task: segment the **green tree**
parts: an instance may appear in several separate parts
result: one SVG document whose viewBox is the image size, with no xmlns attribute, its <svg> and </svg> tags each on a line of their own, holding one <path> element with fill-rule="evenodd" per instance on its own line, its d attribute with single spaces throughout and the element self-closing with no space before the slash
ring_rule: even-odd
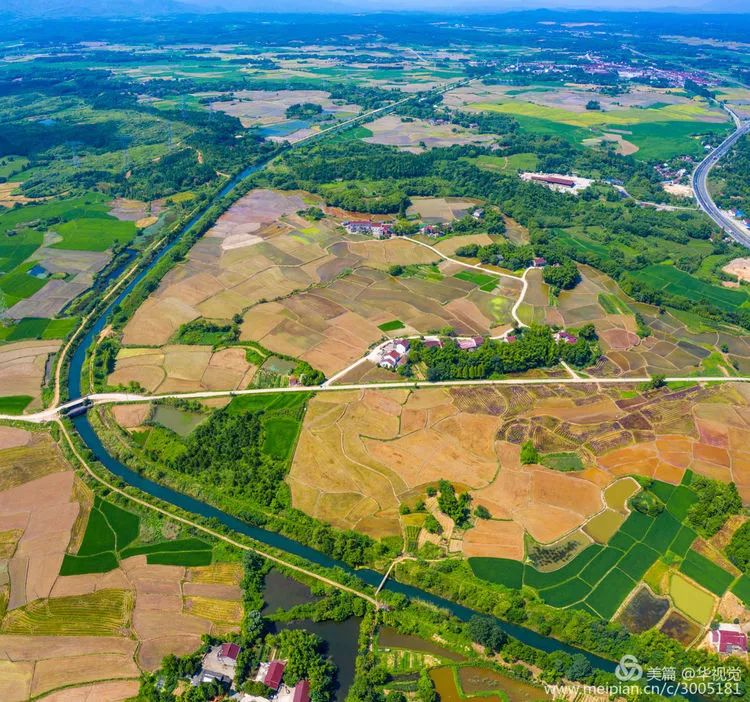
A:
<svg viewBox="0 0 750 702">
<path fill-rule="evenodd" d="M 522 464 L 534 464 L 539 463 L 540 456 L 532 441 L 525 441 L 521 448 L 520 459 Z"/>
</svg>

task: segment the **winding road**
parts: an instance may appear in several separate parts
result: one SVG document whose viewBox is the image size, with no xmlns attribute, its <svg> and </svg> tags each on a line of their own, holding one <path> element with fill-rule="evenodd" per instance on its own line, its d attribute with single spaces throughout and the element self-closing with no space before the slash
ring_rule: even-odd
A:
<svg viewBox="0 0 750 702">
<path fill-rule="evenodd" d="M 714 202 L 708 190 L 708 177 L 712 168 L 721 158 L 725 156 L 737 141 L 750 131 L 750 121 L 741 119 L 731 108 L 724 106 L 725 110 L 732 116 L 737 129 L 705 158 L 696 168 L 692 177 L 693 190 L 699 207 L 724 231 L 733 239 L 744 246 L 750 249 L 750 236 L 731 218 L 724 214 Z"/>
</svg>

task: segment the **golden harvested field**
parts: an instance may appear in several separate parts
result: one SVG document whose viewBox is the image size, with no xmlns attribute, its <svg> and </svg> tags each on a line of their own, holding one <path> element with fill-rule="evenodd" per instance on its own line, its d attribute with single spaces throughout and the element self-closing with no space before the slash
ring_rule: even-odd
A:
<svg viewBox="0 0 750 702">
<path fill-rule="evenodd" d="M 116 636 L 128 625 L 133 602 L 132 594 L 125 590 L 109 589 L 96 592 L 89 595 L 74 596 L 41 600 L 36 600 L 23 607 L 8 612 L 3 620 L 0 630 L 3 634 L 22 634 L 38 636 Z"/>
<path fill-rule="evenodd" d="M 108 377 L 111 385 L 126 385 L 132 381 L 139 382 L 147 391 L 160 393 L 234 389 L 247 387 L 257 368 L 246 360 L 245 351 L 241 348 L 227 348 L 214 352 L 210 346 L 168 345 L 159 348 L 124 348 L 119 352 L 115 371 Z M 129 424 L 143 416 L 143 406 L 138 405 L 134 407 L 123 407 L 120 412 Z"/>
<path fill-rule="evenodd" d="M 740 383 L 716 388 L 687 388 L 622 398 L 620 392 L 630 388 L 563 387 L 505 387 L 364 391 L 317 396 L 311 401 L 288 479 L 294 506 L 343 528 L 353 528 L 377 536 L 400 533 L 398 506 L 403 502 L 410 504 L 430 485 L 443 478 L 469 489 L 475 502 L 488 508 L 494 520 L 480 521 L 462 536 L 465 555 L 522 557 L 525 532 L 541 543 L 552 543 L 607 507 L 603 491 L 622 475 L 639 474 L 678 484 L 686 469 L 727 481 L 734 480 L 746 500 L 750 499 L 750 455 L 745 450 L 750 429 L 750 390 Z M 531 439 L 541 453 L 576 452 L 582 458 L 584 470 L 568 473 L 520 463 L 520 444 Z"/>
<path fill-rule="evenodd" d="M 470 213 L 482 202 L 474 199 L 455 198 L 415 197 L 410 198 L 411 204 L 407 211 L 408 215 L 417 215 L 425 222 L 434 224 L 449 223 Z M 454 237 L 453 241 L 462 241 L 469 244 L 476 235 L 471 235 L 472 238 L 466 237 Z"/>
<path fill-rule="evenodd" d="M 363 357 L 369 347 L 384 337 L 378 326 L 398 319 L 404 323 L 403 334 L 416 334 L 450 325 L 464 335 L 501 333 L 511 321 L 510 308 L 521 287 L 510 280 L 491 292 L 481 291 L 476 284 L 454 277 L 461 269 L 454 265 L 428 268 L 440 258 L 429 249 L 401 239 L 382 241 L 347 234 L 338 224 L 349 217 L 341 211 L 313 224 L 295 214 L 309 199 L 308 195 L 255 190 L 236 203 L 192 249 L 186 262 L 171 270 L 155 293 L 142 306 L 125 329 L 124 340 L 110 384 L 124 384 L 135 380 L 148 390 L 161 392 L 246 387 L 256 369 L 245 361 L 243 349 L 226 349 L 215 352 L 209 347 L 168 344 L 180 325 L 195 318 L 230 319 L 234 313 L 244 313 L 240 339 L 256 341 L 273 352 L 303 359 L 330 376 Z M 472 209 L 476 200 L 415 198 L 417 206 L 448 221 Z M 406 275 L 394 277 L 386 271 L 394 263 L 416 266 Z"/>
<path fill-rule="evenodd" d="M 372 132 L 372 136 L 362 139 L 369 143 L 397 146 L 402 150 L 417 153 L 429 148 L 440 147 L 448 147 L 455 144 L 489 144 L 496 138 L 492 135 L 475 133 L 470 130 L 450 124 L 435 124 L 419 119 L 407 121 L 396 115 L 387 115 L 367 124 L 367 128 Z"/>
<path fill-rule="evenodd" d="M 59 340 L 44 341 L 26 340 L 0 346 L 0 382 L 1 394 L 6 396 L 25 395 L 33 398 L 27 407 L 27 411 L 34 411 L 41 407 L 40 400 L 41 388 L 44 378 L 45 368 L 49 355 L 57 352 L 61 344 Z"/>
<path fill-rule="evenodd" d="M 32 432 L 12 427 L 0 427 L 0 491 L 9 489 L 52 473 L 66 470 L 68 466 L 58 446 L 47 433 L 36 431 Z"/>
<path fill-rule="evenodd" d="M 45 702 L 98 702 L 103 699 L 109 702 L 124 702 L 137 696 L 139 688 L 139 680 L 130 680 L 128 681 L 116 681 L 88 684 L 64 689 L 45 696 Z"/>
</svg>

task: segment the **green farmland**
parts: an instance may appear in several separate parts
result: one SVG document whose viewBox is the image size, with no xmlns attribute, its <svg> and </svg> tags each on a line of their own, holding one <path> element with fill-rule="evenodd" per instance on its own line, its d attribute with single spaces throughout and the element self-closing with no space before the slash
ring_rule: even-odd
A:
<svg viewBox="0 0 750 702">
<path fill-rule="evenodd" d="M 746 292 L 740 289 L 727 288 L 709 284 L 693 276 L 670 265 L 656 264 L 647 267 L 634 273 L 633 277 L 667 293 L 671 295 L 686 297 L 695 301 L 705 300 L 723 310 L 730 311 L 746 305 L 750 300 Z"/>
<path fill-rule="evenodd" d="M 679 572 L 710 592 L 720 597 L 731 585 L 738 596 L 750 598 L 750 580 L 741 577 L 735 584 L 735 576 L 690 548 L 697 534 L 683 522 L 689 508 L 699 497 L 686 484 L 675 486 L 657 480 L 647 489 L 664 502 L 667 508 L 655 517 L 633 511 L 606 545 L 596 544 L 587 547 L 571 561 L 554 571 L 540 572 L 528 563 L 511 560 L 482 557 L 468 559 L 476 577 L 515 589 L 525 586 L 534 587 L 544 601 L 555 607 L 579 607 L 609 621 L 651 567 L 661 559 L 671 563 L 680 563 Z"/>
<path fill-rule="evenodd" d="M 97 497 L 92 508 L 81 544 L 76 555 L 66 554 L 60 571 L 60 575 L 72 575 L 107 572 L 117 567 L 119 560 L 137 555 L 146 555 L 148 563 L 193 566 L 210 564 L 212 560 L 212 547 L 204 541 L 194 538 L 186 538 L 142 544 L 137 543 L 140 532 L 140 519 L 137 515 L 101 498 Z"/>
</svg>

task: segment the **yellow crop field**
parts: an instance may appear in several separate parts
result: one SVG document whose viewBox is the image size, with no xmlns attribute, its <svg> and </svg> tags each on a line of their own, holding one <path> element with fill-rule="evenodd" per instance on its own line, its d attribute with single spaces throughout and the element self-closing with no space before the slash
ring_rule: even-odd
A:
<svg viewBox="0 0 750 702">
<path fill-rule="evenodd" d="M 0 627 L 0 633 L 13 634 L 73 636 L 84 636 L 88 635 L 109 636 L 121 634 L 123 628 L 127 627 L 133 604 L 133 593 L 127 590 L 113 589 L 105 589 L 90 594 L 33 601 L 24 607 L 13 610 L 7 614 Z"/>
</svg>

